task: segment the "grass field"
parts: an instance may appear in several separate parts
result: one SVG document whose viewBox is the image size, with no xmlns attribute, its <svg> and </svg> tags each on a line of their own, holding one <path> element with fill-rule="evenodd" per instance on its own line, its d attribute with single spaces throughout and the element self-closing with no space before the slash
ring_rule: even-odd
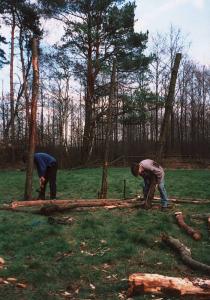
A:
<svg viewBox="0 0 210 300">
<path fill-rule="evenodd" d="M 185 205 L 177 204 L 167 213 L 158 210 L 120 209 L 109 211 L 103 209 L 81 212 L 67 212 L 73 218 L 72 225 L 49 224 L 47 217 L 31 214 L 0 211 L 0 257 L 4 258 L 6 267 L 0 270 L 0 277 L 16 277 L 18 281 L 27 283 L 27 289 L 18 288 L 11 284 L 5 285 L 0 285 L 0 299 L 14 300 L 18 299 L 25 300 L 65 299 L 63 295 L 65 291 L 67 299 L 83 299 L 111 300 L 124 299 L 123 294 L 127 288 L 127 280 L 129 275 L 135 272 L 148 272 L 174 276 L 194 276 L 207 277 L 200 272 L 196 272 L 185 266 L 177 256 L 161 242 L 161 233 L 167 233 L 185 243 L 192 251 L 193 258 L 210 265 L 210 240 L 208 231 L 205 223 L 201 221 L 192 221 L 189 216 L 193 213 L 210 212 L 210 205 Z M 58 199 L 82 198 L 87 199 L 97 197 L 101 182 L 101 169 L 82 169 L 59 171 L 58 178 Z M 210 198 L 210 170 L 166 170 L 166 186 L 169 196 L 201 198 Z M 112 168 L 109 172 L 109 198 L 122 198 L 124 180 L 126 180 L 126 197 L 132 197 L 141 192 L 142 180 L 132 177 L 128 168 Z M 25 173 L 18 171 L 0 171 L 0 204 L 9 203 L 14 199 L 21 200 L 23 196 Z M 198 242 L 193 240 L 182 231 L 176 224 L 173 213 L 179 209 L 187 215 L 187 223 L 202 231 L 202 240 Z M 141 295 L 132 299 L 154 299 L 161 298 L 149 295 Z M 34 173 L 34 191 L 38 186 L 38 179 Z"/>
</svg>

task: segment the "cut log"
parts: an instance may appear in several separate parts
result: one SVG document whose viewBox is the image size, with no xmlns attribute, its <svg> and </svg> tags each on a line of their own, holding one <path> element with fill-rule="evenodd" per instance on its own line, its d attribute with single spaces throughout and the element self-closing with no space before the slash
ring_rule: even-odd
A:
<svg viewBox="0 0 210 300">
<path fill-rule="evenodd" d="M 195 260 L 191 258 L 191 252 L 189 248 L 188 248 L 177 239 L 174 238 L 170 236 L 164 235 L 162 237 L 162 241 L 164 242 L 176 251 L 180 256 L 183 262 L 187 265 L 193 269 L 201 271 L 207 274 L 210 274 L 210 266 Z"/>
<path fill-rule="evenodd" d="M 129 281 L 128 298 L 139 294 L 150 293 L 158 295 L 166 295 L 180 297 L 187 296 L 191 296 L 202 297 L 202 299 L 210 299 L 210 280 L 206 280 L 198 278 L 191 280 L 187 278 L 172 277 L 156 274 L 140 273 L 136 273 L 129 276 Z"/>
<path fill-rule="evenodd" d="M 185 230 L 189 235 L 193 237 L 193 239 L 198 240 L 202 239 L 201 238 L 201 233 L 197 230 L 194 229 L 186 224 L 184 220 L 184 216 L 183 216 L 182 212 L 175 212 L 175 216 L 179 226 Z"/>
<path fill-rule="evenodd" d="M 84 206 L 99 206 L 114 205 L 126 203 L 131 203 L 136 202 L 136 199 L 118 200 L 120 199 L 106 199 L 102 200 L 96 199 L 83 199 L 79 200 L 77 199 L 74 199 L 70 200 L 42 200 L 22 201 L 14 201 L 10 204 L 12 208 L 21 207 L 39 206 L 50 205 L 69 205 L 67 204 L 77 207 Z"/>
<path fill-rule="evenodd" d="M 194 204 L 210 204 L 210 200 L 208 199 L 202 199 L 186 198 L 169 198 L 169 202 L 178 203 Z M 160 197 L 154 197 L 154 200 L 160 200 Z"/>
</svg>

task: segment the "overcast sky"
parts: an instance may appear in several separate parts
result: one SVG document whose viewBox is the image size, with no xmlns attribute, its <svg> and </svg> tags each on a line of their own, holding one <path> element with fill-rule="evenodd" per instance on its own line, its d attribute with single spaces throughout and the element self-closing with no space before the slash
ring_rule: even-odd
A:
<svg viewBox="0 0 210 300">
<path fill-rule="evenodd" d="M 197 62 L 210 66 L 210 0 L 136 0 L 137 9 L 136 10 L 136 19 L 139 19 L 136 23 L 136 30 L 140 30 L 144 31 L 149 30 L 150 36 L 157 32 L 164 33 L 169 32 L 170 25 L 180 28 L 183 36 L 188 36 L 189 41 L 191 41 L 191 45 L 189 55 Z"/>
</svg>

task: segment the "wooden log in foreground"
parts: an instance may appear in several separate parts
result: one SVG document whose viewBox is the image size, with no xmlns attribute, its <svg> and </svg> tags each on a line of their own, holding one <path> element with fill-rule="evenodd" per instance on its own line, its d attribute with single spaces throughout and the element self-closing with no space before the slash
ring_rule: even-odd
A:
<svg viewBox="0 0 210 300">
<path fill-rule="evenodd" d="M 203 272 L 207 274 L 210 274 L 210 266 L 193 259 L 192 260 L 190 248 L 188 248 L 177 239 L 174 238 L 170 236 L 164 235 L 162 237 L 162 241 L 164 242 L 177 252 L 180 256 L 183 262 L 187 265 L 193 269 L 195 269 Z"/>
<path fill-rule="evenodd" d="M 12 208 L 23 207 L 42 206 L 47 205 L 71 205 L 77 207 L 81 207 L 102 206 L 115 205 L 129 203 L 135 203 L 136 199 L 121 200 L 117 199 L 106 199 L 102 200 L 96 199 L 89 199 L 85 200 L 85 199 L 80 200 L 76 199 L 71 199 L 73 200 L 41 200 L 21 201 L 14 201 L 10 204 Z"/>
<path fill-rule="evenodd" d="M 156 274 L 140 273 L 136 273 L 129 276 L 129 283 L 128 296 L 131 297 L 139 294 L 150 293 L 158 295 L 166 295 L 180 297 L 193 295 L 191 296 L 202 297 L 202 299 L 210 299 L 210 280 L 206 280 L 198 278 L 191 280 L 187 278 L 171 277 Z"/>
<path fill-rule="evenodd" d="M 175 216 L 179 226 L 185 230 L 190 236 L 192 236 L 194 240 L 200 240 L 201 238 L 201 233 L 197 230 L 194 229 L 186 224 L 184 220 L 184 216 L 183 216 L 182 212 L 175 212 Z"/>
</svg>

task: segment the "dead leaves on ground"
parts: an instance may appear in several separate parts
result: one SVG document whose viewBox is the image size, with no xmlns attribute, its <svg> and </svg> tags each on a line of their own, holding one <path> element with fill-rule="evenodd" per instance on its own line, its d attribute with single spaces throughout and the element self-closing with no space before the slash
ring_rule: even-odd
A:
<svg viewBox="0 0 210 300">
<path fill-rule="evenodd" d="M 14 285 L 19 288 L 23 288 L 23 289 L 27 288 L 27 284 L 22 282 L 18 282 L 17 278 L 9 277 L 8 278 L 4 278 L 0 277 L 0 286 L 3 285 Z M 0 269 L 6 268 L 5 267 L 5 261 L 1 256 L 0 258 Z"/>
</svg>

